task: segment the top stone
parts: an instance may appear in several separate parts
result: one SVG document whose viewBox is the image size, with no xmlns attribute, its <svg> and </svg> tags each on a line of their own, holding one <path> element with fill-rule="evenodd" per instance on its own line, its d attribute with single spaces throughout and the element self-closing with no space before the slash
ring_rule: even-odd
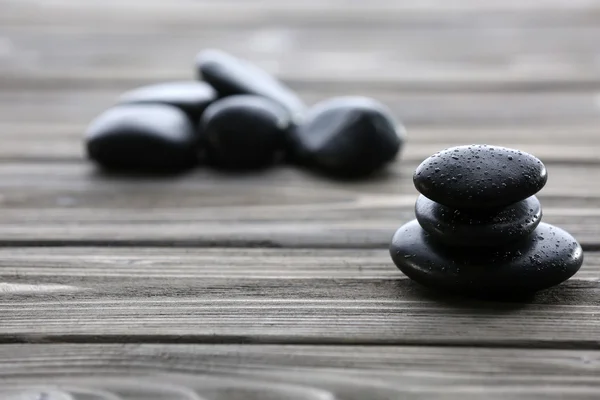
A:
<svg viewBox="0 0 600 400">
<path fill-rule="evenodd" d="M 507 206 L 533 195 L 543 188 L 547 181 L 547 173 L 544 164 L 537 158 L 530 154 L 518 150 L 489 145 L 470 145 L 450 148 L 437 153 L 423 161 L 417 168 L 413 177 L 414 185 L 421 194 L 436 202 L 449 207 L 460 208 L 493 208 Z"/>
</svg>

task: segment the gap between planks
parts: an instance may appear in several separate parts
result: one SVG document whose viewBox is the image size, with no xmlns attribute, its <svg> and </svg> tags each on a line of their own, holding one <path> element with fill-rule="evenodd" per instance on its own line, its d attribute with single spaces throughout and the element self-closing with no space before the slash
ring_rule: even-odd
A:
<svg viewBox="0 0 600 400">
<path fill-rule="evenodd" d="M 392 348 L 399 347 L 420 349 L 430 347 L 461 349 L 468 349 L 537 350 L 600 351 L 600 340 L 555 340 L 542 342 L 538 340 L 521 340 L 508 343 L 500 340 L 481 343 L 473 343 L 469 339 L 452 341 L 424 339 L 405 340 L 399 339 L 369 339 L 317 337 L 304 337 L 268 336 L 213 334 L 200 335 L 188 334 L 183 335 L 173 334 L 162 334 L 150 335 L 138 334 L 118 335 L 104 334 L 96 335 L 91 334 L 66 334 L 62 335 L 50 334 L 0 334 L 0 350 L 2 346 L 19 345 L 116 345 L 159 345 L 163 346 L 174 345 L 238 345 L 258 347 L 271 345 L 313 347 L 318 348 L 356 346 L 367 348 L 373 347 L 380 348 Z"/>
</svg>

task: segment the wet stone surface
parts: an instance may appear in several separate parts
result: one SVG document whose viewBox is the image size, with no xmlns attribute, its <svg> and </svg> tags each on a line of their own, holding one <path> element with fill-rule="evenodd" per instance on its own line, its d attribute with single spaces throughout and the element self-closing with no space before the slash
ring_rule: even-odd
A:
<svg viewBox="0 0 600 400">
<path fill-rule="evenodd" d="M 229 169 L 250 169 L 263 167 L 273 163 L 284 148 L 286 137 L 290 122 L 288 113 L 278 104 L 263 97 L 247 95 L 239 95 L 220 99 L 207 108 L 201 120 L 201 131 L 202 139 L 206 144 L 209 163 L 217 167 Z"/>
<path fill-rule="evenodd" d="M 436 154 L 419 164 L 413 178 L 415 186 L 420 193 L 415 206 L 416 219 L 399 228 L 393 237 L 390 247 L 390 254 L 396 266 L 410 278 L 428 287 L 457 293 L 499 297 L 508 297 L 530 293 L 556 285 L 568 279 L 578 271 L 584 261 L 581 247 L 569 233 L 557 227 L 541 222 L 542 208 L 535 194 L 546 184 L 547 172 L 541 161 L 529 154 L 517 150 L 481 145 L 452 147 Z"/>
<path fill-rule="evenodd" d="M 518 150 L 486 145 L 470 145 L 450 148 L 437 153 L 423 161 L 415 171 L 413 181 L 418 191 L 430 199 L 446 206 L 458 208 L 489 208 L 506 206 L 524 199 L 533 195 L 543 188 L 547 180 L 547 173 L 544 164 L 534 156 Z"/>
<path fill-rule="evenodd" d="M 415 281 L 429 287 L 464 294 L 485 294 L 510 295 L 533 292 L 556 285 L 568 279 L 578 271 L 583 261 L 583 252 L 576 240 L 564 230 L 541 222 L 531 235 L 509 246 L 501 246 L 494 249 L 473 247 L 468 249 L 442 245 L 423 229 L 415 219 L 398 229 L 392 240 L 390 251 L 393 261 L 402 272 Z"/>
<path fill-rule="evenodd" d="M 541 205 L 537 197 L 533 196 L 521 201 L 499 209 L 484 210 L 478 209 L 457 209 L 444 206 L 421 195 L 416 201 L 415 212 L 419 224 L 434 238 L 449 245 L 464 246 L 496 246 L 515 241 L 529 234 L 538 226 L 542 213 Z"/>
<path fill-rule="evenodd" d="M 402 149 L 405 137 L 405 133 L 402 127 L 398 127 L 386 106 L 371 98 L 350 96 L 329 99 L 318 103 L 309 110 L 303 123 L 292 131 L 293 159 L 298 163 L 327 174 L 351 177 L 364 176 L 376 171 L 394 160 Z"/>
<path fill-rule="evenodd" d="M 186 114 L 174 106 L 159 104 L 129 104 L 116 106 L 107 110 L 101 114 L 90 123 L 85 134 L 87 156 L 105 169 L 115 170 L 161 172 L 166 172 L 188 168 L 197 164 L 197 136 L 195 130 Z"/>
</svg>

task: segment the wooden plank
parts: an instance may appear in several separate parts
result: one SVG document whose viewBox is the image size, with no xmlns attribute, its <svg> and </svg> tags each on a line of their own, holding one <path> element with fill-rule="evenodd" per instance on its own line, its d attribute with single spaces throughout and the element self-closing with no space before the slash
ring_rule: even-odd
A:
<svg viewBox="0 0 600 400">
<path fill-rule="evenodd" d="M 90 164 L 2 163 L 0 167 L 0 243 L 4 245 L 15 244 L 63 243 L 82 244 L 98 243 L 118 245 L 137 243 L 149 245 L 239 246 L 346 247 L 387 247 L 394 231 L 402 224 L 414 218 L 413 206 L 417 195 L 411 179 L 416 163 L 399 163 L 385 175 L 365 181 L 343 182 L 319 179 L 307 173 L 289 168 L 277 168 L 261 173 L 240 176 L 221 174 L 201 169 L 184 176 L 170 177 L 114 177 L 98 174 Z M 594 183 L 600 165 L 549 164 L 549 184 L 538 194 L 544 207 L 544 221 L 556 224 L 568 230 L 588 248 L 595 248 L 600 242 L 598 203 L 600 192 Z"/>
<path fill-rule="evenodd" d="M 453 27 L 445 29 L 390 27 L 359 27 L 352 24 L 341 27 L 309 28 L 276 27 L 258 28 L 208 28 L 201 25 L 190 33 L 175 30 L 141 31 L 89 32 L 70 29 L 55 31 L 44 28 L 11 29 L 0 28 L 0 58 L 1 86 L 19 89 L 20 86 L 65 85 L 83 88 L 121 82 L 147 83 L 156 80 L 184 79 L 193 75 L 192 61 L 198 51 L 207 47 L 221 48 L 248 59 L 295 86 L 311 85 L 317 87 L 336 85 L 350 90 L 367 88 L 375 84 L 388 90 L 451 91 L 469 90 L 500 91 L 530 89 L 543 90 L 587 89 L 600 87 L 595 38 L 600 35 L 600 27 L 571 27 L 546 29 L 477 27 L 469 29 Z"/>
<path fill-rule="evenodd" d="M 507 130 L 516 127 L 522 130 L 537 128 L 545 130 L 548 126 L 552 132 L 563 131 L 564 138 L 570 138 L 570 128 L 584 126 L 598 128 L 600 124 L 600 107 L 599 94 L 593 91 L 538 93 L 475 93 L 471 92 L 457 93 L 414 93 L 388 92 L 376 89 L 366 89 L 359 92 L 351 92 L 343 88 L 299 88 L 298 94 L 309 106 L 332 96 L 359 95 L 372 97 L 387 105 L 396 117 L 406 125 L 410 133 L 412 127 L 444 128 L 449 129 L 484 128 L 494 132 L 501 128 Z M 137 85 L 120 83 L 117 87 L 102 89 L 80 89 L 70 90 L 63 87 L 46 90 L 35 89 L 3 90 L 0 94 L 0 119 L 3 127 L 19 124 L 43 124 L 51 128 L 55 123 L 59 126 L 70 125 L 84 126 L 105 109 L 116 103 L 120 94 Z M 543 140 L 545 132 L 538 132 L 537 142 Z M 594 140 L 594 134 L 586 140 Z M 478 139 L 474 134 L 471 140 Z"/>
<path fill-rule="evenodd" d="M 270 287 L 268 281 L 287 280 L 293 281 L 328 280 L 333 288 L 336 281 L 371 281 L 392 281 L 406 278 L 394 265 L 387 251 L 383 249 L 308 249 L 224 248 L 187 248 L 181 249 L 171 248 L 125 247 L 118 248 L 100 247 L 57 247 L 32 248 L 0 248 L 0 277 L 15 284 L 14 291 L 4 282 L 2 296 L 27 295 L 26 285 L 42 282 L 55 285 L 67 285 L 74 289 L 83 287 L 88 283 L 93 286 L 106 285 L 100 289 L 107 295 L 117 298 L 128 298 L 127 285 L 135 281 L 156 283 L 160 280 L 193 280 L 193 284 L 208 288 L 204 293 L 208 298 L 219 293 L 210 284 L 215 282 L 232 281 L 230 295 L 238 295 L 251 288 L 238 286 L 241 281 L 255 281 L 265 283 L 265 290 L 278 290 Z M 595 284 L 600 278 L 600 253 L 591 251 L 585 253 L 585 265 L 566 286 L 565 290 L 584 290 L 584 282 Z M 535 301 L 542 304 L 575 305 L 575 298 L 559 304 L 549 296 L 539 296 Z M 360 293 L 360 299 L 385 299 L 389 293 Z M 244 294 L 249 297 L 267 299 L 271 298 L 268 293 L 259 291 Z M 333 298 L 343 295 L 343 284 L 330 292 Z M 124 286 L 110 286 L 107 281 L 122 281 Z M 592 297 L 580 304 L 596 305 Z M 28 300 L 35 300 L 40 293 L 33 291 Z M 288 299 L 301 299 L 301 295 L 290 293 Z M 419 296 L 414 293 L 406 293 L 413 301 Z M 57 286 L 53 291 L 60 295 L 61 289 Z M 165 290 L 162 295 L 169 296 Z M 85 293 L 79 294 L 87 298 Z M 324 298 L 322 294 L 316 298 Z"/>
<path fill-rule="evenodd" d="M 525 302 L 507 303 L 467 300 L 440 295 L 425 290 L 403 276 L 393 265 L 386 250 L 280 250 L 250 249 L 148 249 L 136 248 L 21 248 L 0 249 L 0 274 L 2 281 L 0 308 L 3 318 L 0 334 L 1 342 L 72 342 L 283 343 L 496 346 L 539 348 L 599 348 L 600 323 L 594 317 L 600 303 L 600 253 L 587 252 L 585 264 L 581 272 L 564 284 L 541 293 Z"/>
<path fill-rule="evenodd" d="M 545 26 L 591 24 L 597 23 L 596 10 L 600 7 L 598 1 L 566 1 L 562 0 L 530 1 L 497 1 L 483 2 L 464 0 L 448 2 L 440 0 L 424 2 L 383 0 L 373 1 L 367 4 L 349 0 L 343 1 L 323 1 L 313 0 L 301 2 L 255 1 L 194 1 L 182 0 L 169 2 L 129 0 L 125 2 L 111 1 L 87 1 L 84 6 L 78 1 L 3 0 L 0 5 L 4 11 L 2 22 L 10 24 L 59 25 L 65 19 L 72 25 L 98 25 L 110 18 L 112 27 L 123 23 L 136 24 L 160 21 L 177 26 L 212 25 L 255 25 L 273 24 L 273 20 L 283 24 L 331 24 L 341 21 L 362 24 L 369 23 L 376 25 L 380 23 L 419 24 L 432 27 L 440 23 L 473 24 L 526 23 Z M 115 12 L 115 7 L 119 7 L 120 12 Z"/>
<path fill-rule="evenodd" d="M 600 7 L 597 1 L 574 5 L 561 1 L 508 5 L 491 2 L 486 6 L 465 2 L 402 3 L 383 1 L 368 4 L 312 1 L 306 2 L 204 2 L 179 1 L 170 3 L 130 1 L 118 3 L 119 13 L 107 2 L 48 1 L 4 1 L 0 5 L 0 71 L 4 77 L 3 84 L 24 84 L 33 76 L 46 80 L 67 79 L 80 85 L 90 81 L 124 79 L 133 80 L 179 78 L 188 75 L 192 57 L 202 47 L 220 47 L 250 59 L 287 80 L 320 84 L 325 81 L 397 83 L 404 87 L 427 88 L 443 86 L 457 90 L 469 86 L 499 90 L 524 86 L 551 87 L 598 84 L 598 67 L 595 43 L 600 22 L 596 12 Z M 112 29 L 105 29 L 108 19 Z"/>
<path fill-rule="evenodd" d="M 375 400 L 404 399 L 546 399 L 551 398 L 596 399 L 598 390 L 598 352 L 594 351 L 420 347 L 301 346 L 165 345 L 87 345 L 6 345 L 0 347 L 0 379 L 4 384 L 0 392 L 15 394 L 14 386 L 34 388 L 45 382 L 45 390 L 52 393 L 69 393 L 76 399 L 107 398 L 109 393 L 123 400 L 149 398 L 158 400 L 185 399 L 319 399 L 360 400 L 367 398 Z"/>
<path fill-rule="evenodd" d="M 377 90 L 359 92 L 378 99 L 390 107 L 398 120 L 402 121 L 408 129 L 408 144 L 402 155 L 403 160 L 418 162 L 439 150 L 456 144 L 485 143 L 518 148 L 535 154 L 546 162 L 598 163 L 599 159 L 597 130 L 600 126 L 600 111 L 597 93 L 493 94 L 394 94 Z M 118 89 L 91 90 L 7 91 L 0 93 L 0 133 L 3 138 L 3 145 L 0 149 L 0 161 L 30 161 L 80 160 L 84 157 L 83 134 L 88 123 L 103 110 L 112 105 L 121 92 L 133 87 L 122 86 Z M 304 90 L 299 93 L 310 105 L 326 97 L 347 94 L 341 90 L 321 90 L 316 91 Z"/>
<path fill-rule="evenodd" d="M 169 209 L 142 209 L 80 208 L 70 209 L 68 204 L 61 208 L 42 210 L 3 209 L 0 218 L 1 245 L 24 245 L 69 244 L 73 245 L 96 244 L 119 246 L 135 244 L 158 246 L 249 246 L 317 248 L 387 248 L 396 229 L 414 218 L 413 206 L 394 207 L 389 205 L 381 206 L 367 206 L 353 203 L 335 202 L 330 204 L 283 206 L 272 205 L 241 207 L 220 207 Z M 596 208 L 575 209 L 572 205 L 566 208 L 547 208 L 542 221 L 554 224 L 568 231 L 587 249 L 597 249 L 600 243 L 599 216 Z M 69 197 L 57 200 L 66 202 L 73 201 Z"/>
<path fill-rule="evenodd" d="M 600 163 L 600 137 L 596 134 L 600 128 L 599 124 L 559 126 L 525 126 L 455 127 L 416 125 L 408 125 L 408 137 L 400 157 L 402 161 L 418 163 L 441 149 L 461 144 L 482 143 L 519 149 L 534 154 L 547 163 L 560 163 L 591 164 Z M 70 124 L 35 122 L 0 123 L 0 134 L 2 138 L 0 149 L 0 162 L 78 162 L 86 159 L 83 136 L 88 124 L 83 122 Z"/>
</svg>

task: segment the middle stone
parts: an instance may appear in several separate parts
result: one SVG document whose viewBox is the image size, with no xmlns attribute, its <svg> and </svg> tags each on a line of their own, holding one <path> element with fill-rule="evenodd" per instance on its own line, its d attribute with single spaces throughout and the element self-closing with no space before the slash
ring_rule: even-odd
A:
<svg viewBox="0 0 600 400">
<path fill-rule="evenodd" d="M 416 218 L 423 229 L 440 242 L 455 246 L 496 246 L 506 244 L 522 238 L 532 233 L 539 224 L 542 214 L 541 205 L 536 196 L 531 196 L 526 199 L 502 208 L 488 209 L 460 209 L 448 207 L 435 202 L 420 194 L 416 202 L 415 209 Z"/>
</svg>

